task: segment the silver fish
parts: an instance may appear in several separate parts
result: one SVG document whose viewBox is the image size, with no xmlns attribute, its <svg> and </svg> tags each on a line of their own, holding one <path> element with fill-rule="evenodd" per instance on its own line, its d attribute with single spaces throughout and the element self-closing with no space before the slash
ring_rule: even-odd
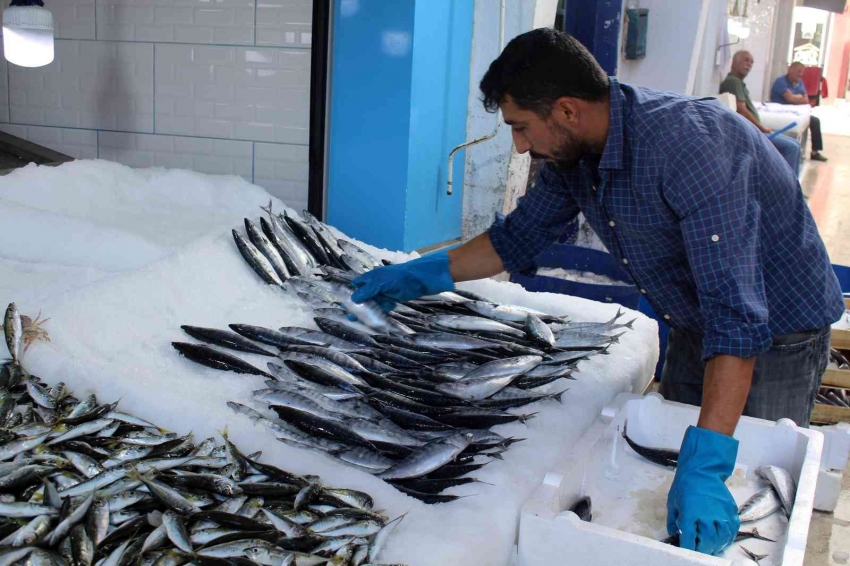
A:
<svg viewBox="0 0 850 566">
<path fill-rule="evenodd" d="M 772 514 L 781 508 L 781 502 L 772 486 L 767 486 L 757 492 L 741 505 L 738 512 L 739 518 L 742 523 L 759 520 Z"/>
<path fill-rule="evenodd" d="M 514 328 L 493 320 L 476 316 L 456 315 L 442 315 L 431 318 L 434 324 L 443 328 L 468 331 L 482 331 L 497 332 L 521 338 L 525 338 L 525 333 Z"/>
<path fill-rule="evenodd" d="M 83 519 L 88 511 L 94 499 L 93 494 L 90 494 L 84 501 L 63 520 L 62 520 L 50 534 L 47 539 L 47 544 L 52 547 L 59 542 L 71 529 L 75 525 Z"/>
<path fill-rule="evenodd" d="M 416 334 L 409 337 L 409 340 L 418 345 L 446 350 L 456 350 L 460 351 L 493 348 L 494 342 L 489 341 L 469 336 L 462 336 L 454 334 L 436 332 L 425 334 Z"/>
<path fill-rule="evenodd" d="M 250 220 L 246 218 L 244 222 L 249 239 L 256 247 L 267 259 L 276 273 L 282 281 L 286 281 L 291 275 L 282 257 L 278 251 L 268 238 Z"/>
<path fill-rule="evenodd" d="M 477 301 L 470 301 L 465 303 L 466 307 L 483 316 L 493 319 L 512 322 L 524 322 L 530 313 L 542 319 L 549 318 L 545 313 L 528 308 L 514 305 L 498 305 Z"/>
<path fill-rule="evenodd" d="M 526 333 L 531 340 L 545 347 L 553 347 L 555 343 L 555 336 L 550 327 L 534 314 L 529 314 L 525 321 L 525 327 Z"/>
<path fill-rule="evenodd" d="M 95 547 L 96 549 L 107 536 L 110 523 L 109 516 L 109 507 L 107 501 L 101 499 L 93 502 L 91 506 L 88 521 L 88 531 Z"/>
<path fill-rule="evenodd" d="M 28 437 L 8 443 L 0 447 L 0 461 L 8 460 L 22 453 L 33 449 L 45 442 L 50 433 L 46 433 L 38 436 Z"/>
<path fill-rule="evenodd" d="M 376 476 L 386 480 L 395 479 L 409 479 L 423 476 L 441 467 L 451 461 L 470 445 L 471 435 L 465 434 L 457 434 L 450 437 L 432 442 L 418 449 L 386 471 L 380 473 Z"/>
<path fill-rule="evenodd" d="M 191 553 L 193 549 L 188 533 L 181 517 L 173 511 L 169 510 L 162 514 L 162 523 L 165 528 L 168 537 L 174 545 L 184 552 Z"/>
<path fill-rule="evenodd" d="M 9 546 L 16 547 L 27 546 L 33 544 L 48 532 L 52 523 L 52 518 L 47 515 L 39 515 L 31 520 L 31 521 L 0 541 L 0 546 Z"/>
<path fill-rule="evenodd" d="M 522 375 L 538 366 L 542 362 L 543 358 L 539 356 L 518 356 L 518 357 L 496 360 L 489 362 L 477 367 L 464 375 L 460 381 L 466 381 L 484 378 L 506 376 L 515 376 Z"/>
<path fill-rule="evenodd" d="M 246 240 L 234 229 L 232 234 L 240 253 L 252 269 L 267 283 L 283 286 L 283 282 L 265 255 L 250 242 Z"/>
<path fill-rule="evenodd" d="M 14 362 L 19 362 L 21 354 L 21 346 L 23 338 L 23 333 L 22 322 L 16 304 L 13 302 L 8 305 L 5 313 L 4 322 L 4 333 L 7 347 Z"/>
<path fill-rule="evenodd" d="M 451 383 L 438 384 L 435 389 L 444 394 L 459 399 L 471 401 L 480 401 L 488 398 L 494 395 L 509 385 L 518 378 L 521 374 L 515 373 L 489 377 L 467 378 Z"/>
<path fill-rule="evenodd" d="M 786 469 L 776 466 L 768 465 L 756 468 L 756 475 L 761 478 L 770 483 L 776 491 L 782 504 L 786 517 L 790 518 L 796 496 L 796 483 L 790 473 Z"/>
<path fill-rule="evenodd" d="M 87 435 L 93 434 L 102 430 L 114 422 L 110 419 L 102 418 L 82 424 L 69 430 L 65 433 L 47 442 L 46 445 L 52 445 L 64 442 Z"/>
</svg>

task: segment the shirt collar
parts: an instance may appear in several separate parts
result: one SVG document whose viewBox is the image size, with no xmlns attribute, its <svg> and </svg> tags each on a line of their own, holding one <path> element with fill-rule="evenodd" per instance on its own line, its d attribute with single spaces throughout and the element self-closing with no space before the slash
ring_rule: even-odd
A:
<svg viewBox="0 0 850 566">
<path fill-rule="evenodd" d="M 621 89 L 618 80 L 610 78 L 609 126 L 605 148 L 599 164 L 599 169 L 610 169 L 614 170 L 623 168 L 623 152 L 625 139 L 624 124 L 624 114 L 625 96 Z"/>
</svg>

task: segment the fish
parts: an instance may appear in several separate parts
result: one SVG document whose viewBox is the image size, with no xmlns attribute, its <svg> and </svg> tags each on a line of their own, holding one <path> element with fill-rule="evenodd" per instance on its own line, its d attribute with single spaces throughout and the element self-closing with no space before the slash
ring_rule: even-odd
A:
<svg viewBox="0 0 850 566">
<path fill-rule="evenodd" d="M 257 228 L 249 219 L 245 218 L 244 221 L 246 232 L 250 241 L 266 258 L 281 281 L 283 282 L 290 278 L 291 274 L 278 250 L 269 240 L 260 229 Z"/>
<path fill-rule="evenodd" d="M 627 434 L 627 421 L 623 427 L 622 436 L 633 450 L 651 462 L 667 467 L 676 468 L 678 461 L 678 452 L 674 450 L 645 447 L 634 442 Z"/>
<path fill-rule="evenodd" d="M 416 450 L 410 455 L 390 468 L 378 474 L 377 477 L 387 480 L 396 479 L 394 480 L 419 478 L 437 469 L 450 462 L 468 447 L 471 441 L 471 435 L 462 433 L 432 442 Z"/>
<path fill-rule="evenodd" d="M 248 264 L 266 283 L 274 285 L 283 286 L 283 282 L 278 274 L 272 265 L 263 253 L 254 246 L 251 242 L 246 240 L 235 228 L 232 232 L 233 237 L 239 251 Z"/>
<path fill-rule="evenodd" d="M 528 314 L 525 321 L 525 332 L 529 339 L 544 347 L 554 347 L 555 343 L 555 337 L 550 327 L 537 316 L 533 314 Z"/>
<path fill-rule="evenodd" d="M 211 368 L 243 374 L 259 375 L 271 378 L 270 374 L 244 361 L 239 358 L 204 345 L 200 345 L 181 342 L 172 342 L 172 346 L 184 356 L 192 361 Z"/>
<path fill-rule="evenodd" d="M 238 351 L 268 356 L 274 356 L 275 354 L 265 349 L 258 346 L 251 341 L 236 333 L 215 329 L 198 327 L 186 325 L 180 327 L 188 334 L 194 338 L 215 345 Z"/>
<path fill-rule="evenodd" d="M 23 338 L 23 332 L 22 321 L 16 305 L 13 301 L 8 306 L 5 312 L 4 321 L 4 334 L 7 347 L 13 362 L 20 362 L 21 349 Z"/>
<path fill-rule="evenodd" d="M 587 522 L 592 522 L 592 502 L 590 496 L 583 496 L 569 509 L 578 516 L 580 520 Z"/>
<path fill-rule="evenodd" d="M 782 504 L 775 490 L 772 486 L 768 485 L 757 492 L 740 506 L 738 512 L 739 518 L 742 523 L 746 522 L 757 521 L 770 515 L 782 508 Z"/>
<path fill-rule="evenodd" d="M 767 465 L 756 468 L 756 475 L 760 478 L 768 482 L 775 490 L 781 502 L 786 517 L 790 518 L 796 497 L 796 483 L 790 473 L 785 469 L 778 466 Z"/>
</svg>

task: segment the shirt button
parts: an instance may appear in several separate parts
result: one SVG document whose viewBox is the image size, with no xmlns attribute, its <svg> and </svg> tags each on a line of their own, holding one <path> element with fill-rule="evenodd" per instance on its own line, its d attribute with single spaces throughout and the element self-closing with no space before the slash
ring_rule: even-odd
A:
<svg viewBox="0 0 850 566">
<path fill-rule="evenodd" d="M 646 289 L 640 289 L 640 293 L 642 294 L 646 294 L 647 293 Z"/>
<path fill-rule="evenodd" d="M 608 222 L 610 227 L 614 227 L 616 226 L 616 222 L 612 220 Z"/>
<path fill-rule="evenodd" d="M 663 317 L 664 319 L 669 321 L 671 318 L 669 314 L 664 314 Z"/>
<path fill-rule="evenodd" d="M 628 264 L 629 262 L 627 258 L 623 258 L 622 260 L 623 264 Z"/>
<path fill-rule="evenodd" d="M 721 238 L 717 235 L 713 235 L 711 238 L 712 241 L 714 242 L 718 242 L 720 239 Z"/>
</svg>

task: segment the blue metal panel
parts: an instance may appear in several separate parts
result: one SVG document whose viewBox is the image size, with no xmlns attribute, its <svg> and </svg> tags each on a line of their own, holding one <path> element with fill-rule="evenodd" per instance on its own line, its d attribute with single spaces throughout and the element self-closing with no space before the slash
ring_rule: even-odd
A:
<svg viewBox="0 0 850 566">
<path fill-rule="evenodd" d="M 415 0 L 358 0 L 334 0 L 333 45 L 331 87 L 328 192 L 328 221 L 352 236 L 380 247 L 399 250 L 404 244 L 405 190 L 407 181 L 409 126 Z"/>
<path fill-rule="evenodd" d="M 466 130 L 474 0 L 420 0 L 416 6 L 410 126 L 409 160 L 404 250 L 409 251 L 460 237 L 463 198 L 462 191 L 456 191 L 452 197 L 446 194 L 446 160 L 451 149 L 466 141 Z M 464 166 L 464 152 L 456 156 L 454 171 L 454 187 L 463 187 Z"/>
<path fill-rule="evenodd" d="M 616 76 L 619 58 L 618 45 L 622 16 L 622 0 L 567 0 L 565 10 L 564 31 L 572 35 L 588 48 L 609 76 Z"/>
</svg>

